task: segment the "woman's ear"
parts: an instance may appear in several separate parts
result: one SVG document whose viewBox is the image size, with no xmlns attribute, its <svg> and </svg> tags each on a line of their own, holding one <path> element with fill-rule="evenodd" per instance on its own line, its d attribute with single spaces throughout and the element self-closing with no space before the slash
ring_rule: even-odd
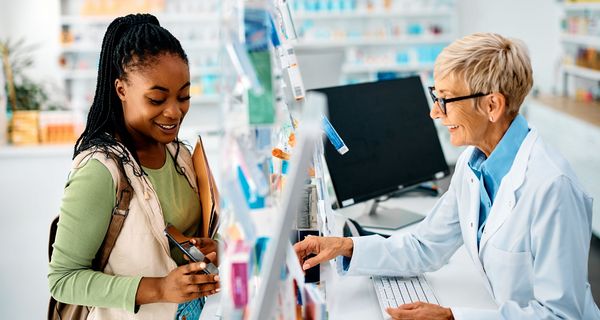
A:
<svg viewBox="0 0 600 320">
<path fill-rule="evenodd" d="M 505 96 L 501 93 L 491 93 L 488 97 L 486 106 L 486 110 L 488 114 L 490 122 L 495 122 L 499 120 L 506 112 L 506 100 Z"/>
<path fill-rule="evenodd" d="M 115 81 L 115 89 L 119 98 L 122 102 L 126 101 L 126 92 L 125 81 L 122 80 L 118 78 Z"/>
</svg>

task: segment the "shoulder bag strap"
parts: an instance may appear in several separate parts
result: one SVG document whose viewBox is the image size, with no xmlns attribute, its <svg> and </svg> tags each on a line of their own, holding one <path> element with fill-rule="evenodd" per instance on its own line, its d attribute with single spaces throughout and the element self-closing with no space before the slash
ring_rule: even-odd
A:
<svg viewBox="0 0 600 320">
<path fill-rule="evenodd" d="M 115 162 L 119 170 L 119 175 L 117 180 L 118 186 L 116 195 L 117 197 L 117 202 L 113 210 L 109 226 L 103 242 L 94 260 L 94 269 L 100 271 L 104 270 L 116 241 L 119 235 L 129 211 L 129 207 L 130 201 L 133 195 L 133 189 L 129 183 L 128 179 L 125 173 L 125 169 L 118 156 L 110 152 L 109 155 Z"/>
</svg>

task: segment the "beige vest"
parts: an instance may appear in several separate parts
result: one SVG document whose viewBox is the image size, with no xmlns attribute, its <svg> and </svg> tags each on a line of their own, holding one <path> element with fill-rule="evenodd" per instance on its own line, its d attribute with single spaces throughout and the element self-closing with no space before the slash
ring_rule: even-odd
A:
<svg viewBox="0 0 600 320">
<path fill-rule="evenodd" d="M 140 169 L 133 161 L 132 164 L 125 165 L 126 176 L 130 179 L 134 192 L 130 203 L 129 212 L 103 272 L 107 274 L 130 276 L 159 277 L 165 276 L 178 265 L 171 259 L 168 241 L 163 232 L 165 225 L 162 211 L 157 194 L 149 180 L 146 176 L 139 177 L 134 174 L 133 165 Z M 172 303 L 155 303 L 140 306 L 139 311 L 135 314 L 119 309 L 93 307 L 87 319 L 102 319 L 117 320 L 122 319 L 157 320 L 174 319 L 178 304 Z M 84 151 L 74 159 L 72 169 L 81 168 L 89 159 L 97 159 L 107 167 L 117 186 L 118 169 L 117 164 L 111 159 L 106 157 L 104 153 L 100 152 Z M 186 147 L 181 146 L 177 160 L 191 186 L 197 193 L 197 186 L 190 153 Z M 176 144 L 172 143 L 166 147 L 171 154 L 175 155 Z"/>
</svg>

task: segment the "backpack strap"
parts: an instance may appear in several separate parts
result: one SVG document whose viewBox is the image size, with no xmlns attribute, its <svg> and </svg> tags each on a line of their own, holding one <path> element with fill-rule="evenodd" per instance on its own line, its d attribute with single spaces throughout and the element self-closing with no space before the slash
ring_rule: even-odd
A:
<svg viewBox="0 0 600 320">
<path fill-rule="evenodd" d="M 113 159 L 118 167 L 119 175 L 117 181 L 118 186 L 116 195 L 117 197 L 117 202 L 113 210 L 109 226 L 103 242 L 93 262 L 93 269 L 101 271 L 105 268 L 106 264 L 122 228 L 125 220 L 129 212 L 129 207 L 130 201 L 133 195 L 133 190 L 125 173 L 125 169 L 118 156 L 112 153 L 108 153 L 109 157 Z"/>
</svg>

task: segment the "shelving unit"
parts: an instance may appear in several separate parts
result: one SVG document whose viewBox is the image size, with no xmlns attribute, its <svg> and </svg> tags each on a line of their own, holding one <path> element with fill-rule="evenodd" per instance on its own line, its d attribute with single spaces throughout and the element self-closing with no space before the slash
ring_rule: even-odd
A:
<svg viewBox="0 0 600 320">
<path fill-rule="evenodd" d="M 600 3 L 596 2 L 568 2 L 564 4 L 564 7 L 565 11 L 575 11 L 594 10 L 600 10 Z"/>
<path fill-rule="evenodd" d="M 457 38 L 457 24 L 455 4 L 453 0 L 437 0 L 425 2 L 418 2 L 403 0 L 381 1 L 353 0 L 349 1 L 291 0 L 299 38 L 295 47 L 300 54 L 305 53 L 311 54 L 335 50 L 343 51 L 344 60 L 341 70 L 340 84 L 369 81 L 396 76 L 403 76 L 411 74 L 420 74 L 431 75 L 435 58 L 443 48 Z"/>
<path fill-rule="evenodd" d="M 525 110 L 529 122 L 536 126 L 544 140 L 560 151 L 567 159 L 577 174 L 586 190 L 594 198 L 600 197 L 600 189 L 597 182 L 600 177 L 599 173 L 598 137 L 600 137 L 600 62 L 600 6 L 600 2 L 565 2 L 562 7 L 564 16 L 561 25 L 563 29 L 559 39 L 563 49 L 563 58 L 560 69 L 562 80 L 562 96 L 542 96 L 536 97 L 528 102 Z M 600 235 L 600 210 L 595 206 L 592 219 L 592 229 L 596 236 Z"/>
<path fill-rule="evenodd" d="M 410 46 L 424 44 L 446 44 L 452 41 L 454 38 L 447 36 L 413 37 L 405 36 L 407 37 L 382 38 L 362 38 L 340 39 L 335 39 L 331 40 L 325 39 L 318 39 L 302 40 L 295 46 L 300 49 L 318 49 L 337 48 L 379 46 Z"/>
<path fill-rule="evenodd" d="M 596 36 L 583 35 L 567 34 L 562 34 L 561 37 L 561 42 L 567 44 L 572 44 L 579 45 L 587 47 L 600 48 L 600 38 Z"/>
<path fill-rule="evenodd" d="M 576 99 L 585 101 L 600 100 L 600 66 L 597 62 L 600 55 L 600 3 L 596 2 L 566 2 L 563 6 L 564 17 L 562 23 L 563 32 L 560 37 L 560 41 L 563 47 L 564 54 L 561 66 L 562 82 L 562 95 L 566 97 L 574 95 Z"/>
<path fill-rule="evenodd" d="M 310 19 L 313 20 L 324 19 L 322 20 L 341 19 L 347 20 L 350 19 L 357 19 L 361 20 L 368 19 L 407 18 L 430 18 L 434 17 L 441 18 L 451 18 L 454 13 L 443 10 L 425 10 L 403 11 L 397 11 L 373 10 L 371 11 L 354 11 L 332 12 L 300 12 L 295 15 L 295 20 L 299 22 Z"/>
<path fill-rule="evenodd" d="M 358 65 L 349 65 L 351 64 L 342 66 L 342 70 L 345 74 L 360 73 L 365 73 L 388 72 L 412 72 L 429 71 L 433 69 L 433 64 L 409 65 L 394 65 L 384 64 Z"/>
<path fill-rule="evenodd" d="M 600 81 L 600 71 L 588 68 L 578 66 L 574 65 L 564 65 L 563 68 L 563 72 L 569 75 L 575 76 L 581 78 L 596 81 Z"/>
</svg>

